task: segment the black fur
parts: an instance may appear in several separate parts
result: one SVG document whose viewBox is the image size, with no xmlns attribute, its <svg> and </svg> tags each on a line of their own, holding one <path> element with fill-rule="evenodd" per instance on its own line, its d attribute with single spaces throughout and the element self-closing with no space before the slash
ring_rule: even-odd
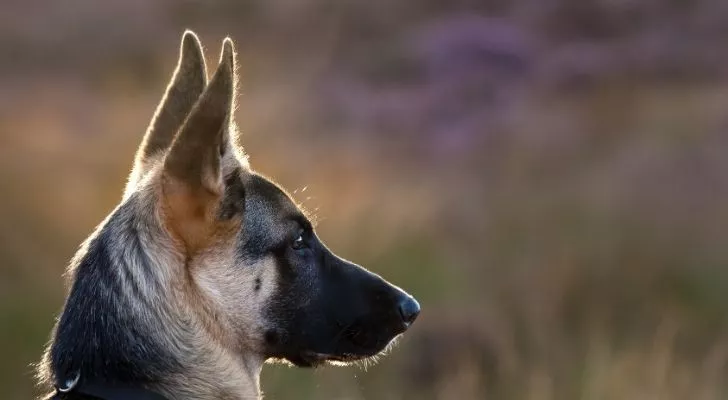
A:
<svg viewBox="0 0 728 400">
<path fill-rule="evenodd" d="M 111 242 L 119 239 L 114 237 L 109 227 L 131 225 L 124 218 L 123 206 L 110 219 L 106 226 L 89 242 L 87 252 L 78 259 L 78 265 L 74 268 L 73 284 L 60 318 L 53 332 L 50 362 L 54 384 L 59 384 L 79 372 L 82 378 L 91 381 L 115 383 L 155 383 L 161 377 L 180 370 L 182 366 L 175 362 L 173 356 L 166 348 L 153 340 L 157 335 L 145 330 L 145 325 L 135 319 L 136 314 L 124 310 L 132 306 L 131 302 L 144 301 L 144 296 L 129 297 L 122 292 L 119 272 L 125 270 L 125 265 L 118 265 L 111 257 Z M 134 291 L 138 291 L 133 279 L 125 279 Z M 125 252 L 143 257 L 142 250 Z M 148 260 L 142 260 L 140 264 L 149 266 Z M 133 241 L 127 245 L 139 246 L 138 242 Z"/>
<path fill-rule="evenodd" d="M 54 395 L 45 399 L 50 400 L 101 400 L 97 397 L 87 395 L 79 393 L 58 393 Z"/>
<path fill-rule="evenodd" d="M 409 295 L 372 273 L 333 254 L 316 236 L 309 221 L 300 212 L 284 210 L 296 210 L 290 198 L 274 184 L 259 176 L 254 176 L 247 182 L 246 192 L 249 197 L 240 253 L 249 259 L 259 259 L 270 256 L 275 258 L 278 271 L 277 291 L 267 309 L 267 318 L 271 328 L 266 334 L 269 357 L 284 358 L 300 366 L 313 366 L 325 360 L 312 354 L 326 354 L 331 359 L 345 359 L 371 356 L 379 352 L 398 334 L 407 329 L 399 313 L 399 303 L 411 299 Z M 290 245 L 302 230 L 306 246 L 302 249 L 294 249 Z"/>
</svg>

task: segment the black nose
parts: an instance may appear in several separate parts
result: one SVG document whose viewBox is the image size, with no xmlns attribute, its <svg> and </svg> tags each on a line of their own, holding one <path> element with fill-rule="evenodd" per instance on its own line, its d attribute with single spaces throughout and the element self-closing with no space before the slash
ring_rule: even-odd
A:
<svg viewBox="0 0 728 400">
<path fill-rule="evenodd" d="M 420 307 L 417 301 L 411 296 L 407 296 L 400 302 L 399 307 L 399 311 L 403 322 L 408 326 L 414 322 L 420 312 Z"/>
</svg>

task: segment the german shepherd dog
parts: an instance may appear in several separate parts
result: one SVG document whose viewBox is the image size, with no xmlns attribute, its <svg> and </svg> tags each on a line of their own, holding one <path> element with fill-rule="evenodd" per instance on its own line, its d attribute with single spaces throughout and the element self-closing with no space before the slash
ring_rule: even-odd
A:
<svg viewBox="0 0 728 400">
<path fill-rule="evenodd" d="M 232 40 L 225 38 L 218 67 L 208 82 L 201 44 L 195 34 L 187 30 L 182 39 L 178 65 L 139 148 L 122 201 L 82 245 L 68 267 L 71 288 L 39 367 L 41 381 L 56 388 L 50 399 L 260 399 L 259 376 L 266 360 L 285 360 L 297 366 L 309 367 L 330 363 L 348 363 L 377 355 L 413 323 L 420 310 L 417 300 L 379 276 L 332 253 L 317 236 L 307 216 L 285 191 L 267 178 L 253 171 L 238 144 L 233 119 L 236 83 L 236 59 Z"/>
</svg>

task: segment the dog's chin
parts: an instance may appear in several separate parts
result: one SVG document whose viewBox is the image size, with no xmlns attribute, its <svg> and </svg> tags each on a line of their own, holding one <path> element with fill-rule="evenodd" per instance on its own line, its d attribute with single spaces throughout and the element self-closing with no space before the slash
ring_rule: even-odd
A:
<svg viewBox="0 0 728 400">
<path fill-rule="evenodd" d="M 348 359 L 349 357 L 332 355 L 322 353 L 310 352 L 302 352 L 294 355 L 290 355 L 275 357 L 268 359 L 269 362 L 280 362 L 302 368 L 314 368 L 325 365 L 337 363 L 340 364 L 345 364 L 344 359 Z M 356 358 L 351 358 L 351 362 L 356 361 Z"/>
<path fill-rule="evenodd" d="M 315 368 L 324 365 L 336 365 L 340 366 L 362 362 L 367 365 L 367 360 L 372 360 L 377 358 L 381 354 L 388 352 L 396 344 L 398 335 L 383 346 L 379 346 L 367 349 L 363 348 L 358 348 L 353 352 L 322 353 L 308 350 L 299 352 L 294 355 L 288 355 L 284 357 L 285 360 L 298 367 L 309 368 Z"/>
<path fill-rule="evenodd" d="M 298 367 L 310 368 L 314 368 L 319 366 L 332 364 L 335 365 L 346 365 L 369 358 L 377 354 L 378 352 L 369 355 L 361 354 L 331 354 L 311 352 L 304 352 L 294 357 L 288 358 L 286 359 Z"/>
</svg>

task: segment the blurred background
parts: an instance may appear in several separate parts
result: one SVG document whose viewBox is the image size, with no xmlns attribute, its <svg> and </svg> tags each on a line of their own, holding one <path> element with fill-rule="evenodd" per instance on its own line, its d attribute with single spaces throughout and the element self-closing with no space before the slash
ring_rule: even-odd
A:
<svg viewBox="0 0 728 400">
<path fill-rule="evenodd" d="M 198 32 L 214 66 L 223 36 L 232 35 L 238 47 L 242 90 L 237 118 L 253 167 L 275 178 L 319 216 L 319 232 L 332 248 L 404 287 L 421 301 L 424 313 L 394 351 L 375 366 L 300 370 L 279 365 L 265 367 L 262 380 L 267 399 L 724 399 L 728 391 L 728 2 L 717 0 L 269 0 L 176 0 L 99 2 L 94 0 L 1 0 L 0 5 L 0 362 L 0 386 L 4 399 L 27 399 L 36 394 L 31 363 L 37 361 L 66 293 L 61 274 L 79 244 L 120 199 L 132 157 L 175 64 L 180 36 L 186 27 Z"/>
</svg>

